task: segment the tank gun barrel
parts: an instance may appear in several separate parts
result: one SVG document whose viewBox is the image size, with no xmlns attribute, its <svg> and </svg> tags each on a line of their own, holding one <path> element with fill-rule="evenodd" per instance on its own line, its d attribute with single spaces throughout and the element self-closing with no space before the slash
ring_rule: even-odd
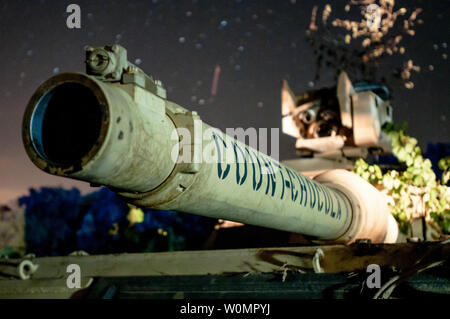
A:
<svg viewBox="0 0 450 319">
<path fill-rule="evenodd" d="M 166 93 L 161 84 L 127 61 L 125 49 L 116 45 L 111 47 L 87 48 L 87 73 L 65 73 L 57 75 L 44 82 L 33 95 L 25 111 L 22 132 L 24 145 L 28 155 L 35 165 L 48 173 L 110 187 L 124 200 L 139 206 L 179 211 L 230 220 L 312 236 L 317 239 L 348 243 L 360 238 L 368 238 L 375 242 L 394 242 L 397 236 L 397 225 L 390 214 L 383 197 L 373 186 L 346 170 L 329 171 L 312 180 L 281 164 L 276 160 L 210 126 L 201 120 L 197 113 L 186 109 L 166 99 Z"/>
</svg>

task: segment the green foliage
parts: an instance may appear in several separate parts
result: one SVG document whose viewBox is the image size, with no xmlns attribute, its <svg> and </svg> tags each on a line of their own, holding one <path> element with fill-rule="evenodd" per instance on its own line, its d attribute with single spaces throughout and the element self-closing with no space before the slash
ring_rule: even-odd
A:
<svg viewBox="0 0 450 319">
<path fill-rule="evenodd" d="M 360 158 L 356 163 L 354 172 L 369 182 L 390 197 L 389 205 L 391 214 L 396 218 L 401 232 L 407 233 L 412 219 L 419 216 L 424 216 L 438 224 L 443 233 L 450 233 L 450 189 L 446 185 L 450 177 L 449 169 L 450 165 L 450 158 L 441 159 L 438 166 L 443 170 L 442 181 L 437 181 L 433 171 L 431 161 L 423 158 L 420 148 L 417 144 L 417 140 L 405 134 L 406 126 L 401 126 L 390 123 L 383 128 L 391 141 L 393 154 L 398 158 L 399 162 L 406 164 L 406 170 L 399 172 L 394 169 L 383 174 L 378 165 L 370 165 Z"/>
<path fill-rule="evenodd" d="M 24 254 L 20 251 L 16 248 L 8 246 L 6 246 L 2 248 L 0 251 L 0 259 L 7 258 L 21 258 L 19 257 Z"/>
<path fill-rule="evenodd" d="M 440 160 L 438 164 L 439 168 L 443 171 L 441 179 L 442 183 L 442 185 L 447 185 L 450 179 L 450 157 L 445 157 Z"/>
</svg>

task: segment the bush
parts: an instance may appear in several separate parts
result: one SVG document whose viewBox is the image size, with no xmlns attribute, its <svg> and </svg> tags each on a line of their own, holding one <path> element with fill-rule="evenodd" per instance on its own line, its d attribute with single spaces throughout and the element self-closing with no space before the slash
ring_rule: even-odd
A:
<svg viewBox="0 0 450 319">
<path fill-rule="evenodd" d="M 423 157 L 420 148 L 417 144 L 417 140 L 405 134 L 405 125 L 399 126 L 390 123 L 383 128 L 391 140 L 393 153 L 401 163 L 405 163 L 407 168 L 403 171 L 391 170 L 383 174 L 379 166 L 367 164 L 363 159 L 359 159 L 355 164 L 354 172 L 372 184 L 389 197 L 389 205 L 391 214 L 396 218 L 401 232 L 406 234 L 410 227 L 412 219 L 424 216 L 427 222 L 437 224 L 443 234 L 450 234 L 450 189 L 446 185 L 449 179 L 450 157 L 439 160 L 439 168 L 443 170 L 442 179 L 437 180 L 430 160 Z"/>
</svg>

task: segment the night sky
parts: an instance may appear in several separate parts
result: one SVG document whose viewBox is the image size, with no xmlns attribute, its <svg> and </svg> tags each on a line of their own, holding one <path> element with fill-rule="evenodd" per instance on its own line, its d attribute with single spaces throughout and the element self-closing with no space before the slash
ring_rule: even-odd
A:
<svg viewBox="0 0 450 319">
<path fill-rule="evenodd" d="M 281 126 L 280 107 L 280 85 L 282 79 L 287 79 L 295 92 L 335 85 L 333 69 L 314 83 L 315 67 L 315 56 L 305 40 L 305 31 L 309 24 L 313 5 L 318 4 L 320 9 L 329 2 L 341 18 L 346 1 L 255 0 L 141 1 L 90 1 L 1 0 L 0 5 L 0 151 L 0 203 L 26 193 L 28 188 L 46 185 L 67 187 L 75 184 L 86 192 L 90 189 L 87 184 L 51 176 L 42 172 L 31 163 L 24 151 L 21 136 L 21 123 L 24 110 L 30 97 L 40 84 L 54 74 L 61 72 L 84 72 L 84 47 L 118 43 L 127 48 L 129 60 L 139 65 L 145 72 L 162 81 L 167 90 L 168 98 L 186 108 L 197 111 L 204 121 L 223 130 L 228 127 L 276 128 Z M 448 55 L 450 1 L 435 0 L 431 1 L 397 1 L 397 6 L 412 10 L 416 7 L 422 7 L 424 24 L 416 28 L 416 35 L 405 41 L 405 60 L 410 58 L 423 69 L 412 77 L 416 87 L 410 91 L 400 83 L 392 84 L 395 122 L 408 122 L 409 133 L 418 138 L 422 147 L 431 142 L 449 142 L 449 64 Z M 66 8 L 72 2 L 81 6 L 81 29 L 68 29 L 66 25 Z M 280 160 L 293 158 L 295 139 L 280 134 Z M 217 64 L 221 68 L 216 97 L 211 96 L 212 78 Z"/>
</svg>

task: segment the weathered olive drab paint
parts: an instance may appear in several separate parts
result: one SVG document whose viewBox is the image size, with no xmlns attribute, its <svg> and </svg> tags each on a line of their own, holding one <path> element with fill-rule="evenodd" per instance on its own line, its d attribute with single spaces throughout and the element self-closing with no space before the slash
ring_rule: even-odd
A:
<svg viewBox="0 0 450 319">
<path fill-rule="evenodd" d="M 23 136 L 25 147 L 32 161 L 40 168 L 52 174 L 73 178 L 111 187 L 126 201 L 138 205 L 163 209 L 168 209 L 235 221 L 313 236 L 317 238 L 350 242 L 357 238 L 368 238 L 378 242 L 384 241 L 388 232 L 388 213 L 386 204 L 380 200 L 374 200 L 377 209 L 364 206 L 365 197 L 382 197 L 377 190 L 350 172 L 341 171 L 327 179 L 326 174 L 322 179 L 326 186 L 305 177 L 266 155 L 232 138 L 202 122 L 196 112 L 191 112 L 135 84 L 107 83 L 99 81 L 88 75 L 68 73 L 52 77 L 40 87 L 30 101 L 24 117 Z M 33 112 L 43 95 L 50 89 L 68 81 L 85 85 L 94 93 L 107 119 L 102 124 L 98 141 L 76 167 L 62 167 L 43 158 L 34 148 L 30 136 L 30 123 Z M 178 162 L 171 155 L 176 154 L 180 160 L 187 144 L 191 162 Z M 186 129 L 191 133 L 186 143 L 175 129 Z M 353 188 L 333 179 L 351 181 L 355 183 Z M 376 231 L 372 231 L 368 222 L 376 224 Z M 353 196 L 364 189 L 365 195 Z M 79 130 L 84 130 L 81 122 Z"/>
<path fill-rule="evenodd" d="M 348 228 L 351 220 L 351 207 L 347 198 L 340 192 L 323 186 L 282 165 L 277 161 L 227 136 L 218 130 L 214 130 L 210 137 L 203 140 L 204 147 L 214 146 L 212 150 L 214 163 L 203 162 L 195 176 L 195 181 L 172 200 L 157 206 L 162 209 L 175 209 L 207 216 L 224 218 L 235 221 L 315 236 L 323 238 L 336 238 Z M 151 204 L 151 195 L 148 200 L 144 197 L 140 203 L 146 205 Z M 209 131 L 210 127 L 203 123 L 203 132 Z M 226 156 L 228 150 L 232 150 L 230 158 Z"/>
</svg>

